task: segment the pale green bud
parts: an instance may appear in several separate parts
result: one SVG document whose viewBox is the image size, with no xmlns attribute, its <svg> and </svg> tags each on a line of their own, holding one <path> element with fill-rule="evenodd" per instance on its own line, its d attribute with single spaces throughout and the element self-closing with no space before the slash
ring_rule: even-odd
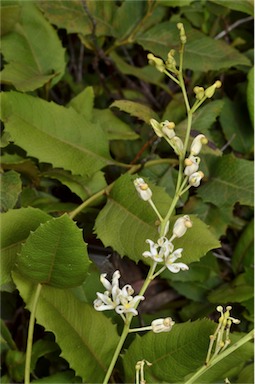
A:
<svg viewBox="0 0 255 384">
<path fill-rule="evenodd" d="M 182 23 L 178 23 L 177 26 L 177 27 L 180 31 L 180 39 L 182 44 L 185 44 L 187 40 L 184 27 Z"/>
<path fill-rule="evenodd" d="M 163 137 L 162 128 L 161 124 L 156 120 L 154 119 L 150 119 L 150 123 L 153 128 L 154 131 L 158 137 Z"/>
<path fill-rule="evenodd" d="M 222 83 L 218 80 L 216 82 L 205 90 L 205 95 L 207 98 L 211 98 L 214 94 L 216 89 L 221 87 Z"/>
<path fill-rule="evenodd" d="M 157 70 L 161 71 L 159 72 L 164 72 L 165 70 L 165 64 L 163 60 L 157 57 L 156 57 L 151 53 L 150 52 L 147 56 L 150 66 L 151 65 L 155 66 Z"/>
<path fill-rule="evenodd" d="M 200 100 L 204 97 L 205 93 L 204 88 L 199 86 L 195 86 L 193 90 L 195 94 L 197 99 Z"/>
<path fill-rule="evenodd" d="M 184 146 L 182 141 L 178 136 L 174 136 L 171 140 L 171 144 L 175 152 L 178 156 L 181 156 L 182 155 Z"/>
<path fill-rule="evenodd" d="M 175 50 L 174 51 L 173 49 L 169 51 L 167 60 L 165 64 L 166 64 L 166 68 L 176 74 L 178 73 L 178 71 L 176 67 L 176 62 L 174 58 Z"/>
</svg>

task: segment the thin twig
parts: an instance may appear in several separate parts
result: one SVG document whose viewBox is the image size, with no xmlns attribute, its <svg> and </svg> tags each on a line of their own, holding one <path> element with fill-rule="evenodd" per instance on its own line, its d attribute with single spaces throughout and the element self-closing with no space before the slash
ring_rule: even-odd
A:
<svg viewBox="0 0 255 384">
<path fill-rule="evenodd" d="M 225 36 L 230 32 L 237 27 L 242 24 L 250 21 L 253 20 L 253 16 L 248 16 L 248 17 L 238 20 L 231 25 L 226 28 L 226 30 L 222 31 L 215 36 L 214 39 L 216 40 L 220 39 Z"/>
</svg>

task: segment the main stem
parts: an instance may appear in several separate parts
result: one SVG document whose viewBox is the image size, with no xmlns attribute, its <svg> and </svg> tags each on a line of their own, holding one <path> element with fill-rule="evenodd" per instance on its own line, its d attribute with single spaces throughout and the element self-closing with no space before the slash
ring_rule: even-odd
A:
<svg viewBox="0 0 255 384">
<path fill-rule="evenodd" d="M 33 302 L 29 323 L 26 352 L 25 371 L 25 377 L 24 384 L 29 384 L 30 382 L 30 373 L 31 361 L 32 351 L 33 337 L 35 321 L 36 308 L 37 308 L 38 301 L 42 287 L 43 286 L 39 283 L 37 286 Z"/>
</svg>

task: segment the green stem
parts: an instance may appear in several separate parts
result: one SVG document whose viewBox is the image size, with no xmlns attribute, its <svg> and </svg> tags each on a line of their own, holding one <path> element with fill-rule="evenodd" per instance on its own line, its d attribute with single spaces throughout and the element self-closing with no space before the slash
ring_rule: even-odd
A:
<svg viewBox="0 0 255 384">
<path fill-rule="evenodd" d="M 29 384 L 30 382 L 30 375 L 31 359 L 32 353 L 33 335 L 34 331 L 35 319 L 36 310 L 41 290 L 43 286 L 39 283 L 37 286 L 32 306 L 32 308 L 29 323 L 26 352 L 25 369 L 25 378 L 24 382 L 25 384 Z"/>
<path fill-rule="evenodd" d="M 254 330 L 252 330 L 246 335 L 237 342 L 233 344 L 233 345 L 229 347 L 217 356 L 210 361 L 207 365 L 205 365 L 199 369 L 196 373 L 185 382 L 185 384 L 191 384 L 199 381 L 196 380 L 203 374 L 210 369 L 215 365 L 226 357 L 237 349 L 239 348 L 246 343 L 254 338 Z"/>
</svg>

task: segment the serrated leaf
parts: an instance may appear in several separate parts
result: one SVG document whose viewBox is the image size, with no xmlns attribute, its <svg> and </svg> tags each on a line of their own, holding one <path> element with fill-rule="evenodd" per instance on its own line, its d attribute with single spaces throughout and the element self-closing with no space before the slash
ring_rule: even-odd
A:
<svg viewBox="0 0 255 384">
<path fill-rule="evenodd" d="M 20 273 L 29 280 L 34 283 L 38 283 L 45 284 L 60 288 L 66 288 L 80 285 L 85 279 L 90 261 L 87 252 L 86 243 L 84 243 L 81 231 L 66 214 L 58 218 L 53 218 L 40 226 L 31 234 L 23 245 L 20 253 L 17 258 L 17 268 Z"/>
<path fill-rule="evenodd" d="M 4 58 L 7 63 L 1 73 L 1 81 L 5 83 L 9 83 L 14 85 L 16 89 L 25 92 L 34 90 L 49 82 L 53 85 L 57 83 L 63 75 L 65 70 L 65 52 L 54 28 L 46 21 L 33 2 L 20 2 L 21 8 L 21 12 L 18 22 L 15 24 L 13 32 L 6 35 L 2 38 L 1 49 Z M 44 48 L 47 42 L 47 49 Z"/>
<path fill-rule="evenodd" d="M 227 2 L 224 0 L 210 0 L 213 2 L 222 6 L 224 6 L 230 9 L 235 10 L 249 14 L 252 16 L 254 15 L 254 4 L 253 0 L 244 0 L 246 1 L 240 0 L 228 0 Z"/>
<path fill-rule="evenodd" d="M 187 43 L 185 46 L 185 56 L 183 64 L 184 68 L 191 69 L 195 71 L 199 71 L 206 72 L 210 70 L 220 70 L 234 66 L 241 65 L 251 66 L 250 60 L 233 48 L 222 41 L 217 40 L 205 35 L 199 31 L 194 29 L 186 22 L 184 25 L 187 37 Z M 149 51 L 165 60 L 170 49 L 179 50 L 179 32 L 175 23 L 167 21 L 156 25 L 144 33 L 138 34 L 136 40 L 145 50 Z M 178 55 L 175 56 L 178 62 Z"/>
<path fill-rule="evenodd" d="M 38 302 L 36 313 L 37 322 L 45 327 L 45 329 L 54 333 L 58 344 L 61 349 L 61 356 L 69 362 L 71 368 L 75 370 L 77 375 L 81 376 L 85 382 L 94 383 L 102 382 L 119 339 L 115 325 L 101 313 L 96 311 L 89 305 L 80 301 L 72 294 L 70 290 L 62 290 L 43 285 Z M 23 277 L 16 273 L 13 273 L 13 277 L 19 291 L 29 310 L 31 310 L 33 303 L 35 290 L 35 286 Z"/>
<path fill-rule="evenodd" d="M 254 128 L 254 66 L 249 72 L 247 77 L 248 81 L 247 90 L 247 104 L 251 121 Z"/>
<path fill-rule="evenodd" d="M 70 172 L 59 169 L 54 168 L 42 173 L 42 176 L 59 180 L 63 184 L 67 186 L 71 191 L 79 196 L 82 200 L 86 200 L 86 199 L 107 186 L 104 176 L 103 172 L 99 171 L 95 173 L 92 177 L 72 175 Z"/>
<path fill-rule="evenodd" d="M 54 167 L 58 167 L 70 170 L 73 174 L 84 175 L 91 175 L 103 167 L 111 163 L 106 136 L 98 125 L 90 123 L 81 116 L 74 110 L 70 108 L 69 109 L 51 102 L 50 103 L 38 98 L 14 92 L 2 93 L 2 109 L 1 118 L 5 124 L 5 128 L 11 135 L 16 144 L 20 146 L 27 151 L 29 155 L 39 158 L 40 161 L 52 163 Z"/>
<path fill-rule="evenodd" d="M 1 286 L 4 286 L 12 281 L 11 272 L 14 268 L 16 260 L 17 254 L 21 250 L 21 245 L 26 239 L 29 235 L 31 231 L 35 230 L 41 223 L 45 222 L 52 217 L 38 209 L 29 207 L 27 208 L 22 208 L 9 211 L 1 215 L 1 222 L 2 226 L 1 233 Z"/>
<path fill-rule="evenodd" d="M 147 123 L 149 123 L 150 119 L 154 118 L 159 120 L 159 118 L 155 112 L 152 109 L 145 105 L 137 102 L 126 100 L 117 100 L 112 103 L 110 107 L 116 107 L 132 116 L 134 116 L 143 121 Z"/>
<path fill-rule="evenodd" d="M 228 98 L 224 98 L 224 105 L 220 115 L 220 122 L 224 133 L 227 140 L 229 141 L 230 145 L 234 150 L 244 154 L 250 153 L 253 148 L 253 131 L 249 120 L 247 115 L 244 111 L 245 105 L 240 100 L 232 101 Z"/>
<path fill-rule="evenodd" d="M 170 332 L 157 334 L 150 332 L 143 337 L 137 336 L 126 353 L 123 358 L 123 362 L 126 375 L 126 382 L 132 382 L 135 376 L 135 372 L 134 368 L 137 362 L 144 359 L 153 364 L 151 367 L 145 368 L 145 375 L 147 384 L 165 382 L 171 383 L 182 382 L 186 375 L 193 372 L 204 364 L 205 359 L 209 343 L 209 336 L 215 331 L 216 324 L 208 320 L 196 320 L 198 321 L 179 324 L 175 324 Z"/>
<path fill-rule="evenodd" d="M 0 208 L 1 212 L 3 212 L 7 211 L 15 206 L 22 189 L 22 184 L 21 179 L 19 174 L 13 170 L 1 174 L 0 179 L 1 180 L 0 187 Z"/>
<path fill-rule="evenodd" d="M 68 105 L 75 109 L 75 110 L 85 118 L 90 121 L 91 121 L 92 117 L 92 113 L 94 104 L 94 99 L 95 95 L 94 94 L 93 87 L 86 87 L 85 89 L 73 98 L 71 100 Z"/>
<path fill-rule="evenodd" d="M 32 160 L 23 158 L 18 155 L 5 153 L 1 158 L 1 165 L 4 170 L 7 170 L 12 169 L 19 172 L 30 179 L 33 183 L 36 186 L 39 182 L 39 170 Z"/>
<path fill-rule="evenodd" d="M 209 202 L 219 207 L 224 206 L 230 206 L 238 202 L 245 205 L 253 206 L 253 187 L 254 183 L 253 180 L 254 176 L 253 169 L 253 165 L 251 161 L 236 158 L 231 154 L 219 158 L 215 158 L 210 165 L 210 174 L 207 182 L 202 185 L 198 190 L 197 193 L 205 202 Z"/>
<path fill-rule="evenodd" d="M 149 247 L 145 242 L 146 239 L 157 240 L 159 235 L 155 224 L 156 216 L 153 210 L 147 202 L 141 200 L 138 196 L 133 185 L 134 176 L 126 175 L 120 178 L 115 184 L 109 196 L 107 204 L 101 211 L 96 220 L 95 231 L 105 246 L 111 246 L 122 256 L 126 255 L 136 262 L 142 259 L 142 253 Z M 180 239 L 175 239 L 175 248 L 181 247 L 184 248 L 182 260 L 188 263 L 199 260 L 206 252 L 213 248 L 217 248 L 220 244 L 207 228 L 205 224 L 196 217 L 192 217 L 193 227 Z M 166 194 L 162 188 L 154 186 L 151 182 L 148 182 L 153 194 L 153 201 L 162 216 L 166 215 L 171 203 L 171 198 Z M 177 216 L 171 220 L 170 233 Z"/>
</svg>

